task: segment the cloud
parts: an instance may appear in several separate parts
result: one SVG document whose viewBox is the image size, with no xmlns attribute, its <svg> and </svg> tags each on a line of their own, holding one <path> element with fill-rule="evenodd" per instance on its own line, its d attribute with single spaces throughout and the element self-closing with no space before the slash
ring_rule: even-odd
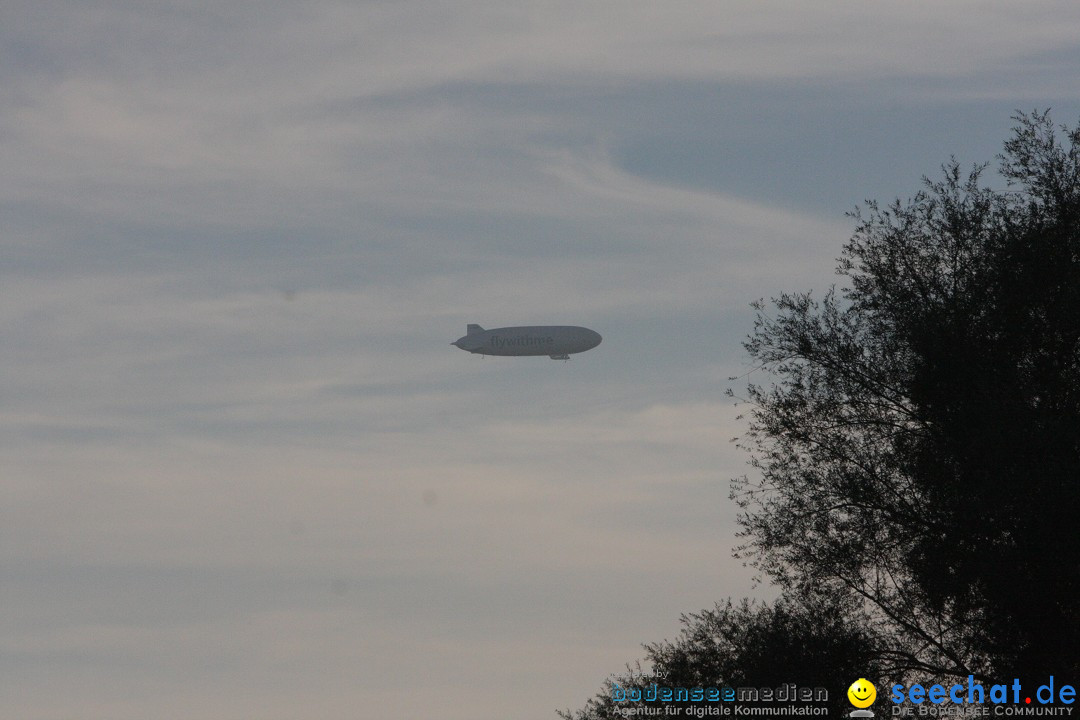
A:
<svg viewBox="0 0 1080 720">
<path fill-rule="evenodd" d="M 48 3 L 24 3 L 12 12 L 18 31 L 5 101 L 6 158 L 24 180 L 82 189 L 56 198 L 84 207 L 116 184 L 129 193 L 141 187 L 197 193 L 185 206 L 205 219 L 231 212 L 248 221 L 272 217 L 283 186 L 306 189 L 301 198 L 316 216 L 348 195 L 367 203 L 384 188 L 397 197 L 424 172 L 440 178 L 428 192 L 454 188 L 439 169 L 440 158 L 456 171 L 467 153 L 482 164 L 494 138 L 503 149 L 528 147 L 545 131 L 560 130 L 560 118 L 534 107 L 526 114 L 504 104 L 498 114 L 471 112 L 454 99 L 454 87 L 575 87 L 594 92 L 629 84 L 699 81 L 721 84 L 751 80 L 862 82 L 899 75 L 958 80 L 949 88 L 972 88 L 971 78 L 1014 73 L 1017 64 L 1045 52 L 1073 50 L 1079 17 L 1070 3 L 1029 3 L 1019 16 L 1011 3 L 836 3 L 823 7 L 781 2 L 713 5 L 620 3 L 618 13 L 603 4 L 556 3 L 528 9 L 489 3 L 435 4 L 419 16 L 408 7 L 374 3 L 347 5 L 321 4 L 300 9 L 262 2 L 257 13 L 207 4 L 141 4 L 138 10 L 109 2 L 58 11 Z M 132 199 L 152 213 L 168 212 L 155 193 L 141 192 Z M 243 203 L 229 187 L 243 181 Z M 422 194 L 404 194 L 405 204 Z"/>
<path fill-rule="evenodd" d="M 5 521 L 2 529 L 4 694 L 20 717 L 145 717 L 149 708 L 185 717 L 344 715 L 362 705 L 384 714 L 481 718 L 538 713 L 580 702 L 647 642 L 677 631 L 677 617 L 729 594 L 766 593 L 730 555 L 735 526 L 725 481 L 746 469 L 730 440 L 741 428 L 723 392 L 728 376 L 744 373 L 739 342 L 750 326 L 749 300 L 827 283 L 849 225 L 838 216 L 846 206 L 930 169 L 959 135 L 987 158 L 989 105 L 968 105 L 970 97 L 1029 98 L 1046 87 L 1072 99 L 1077 12 L 1065 2 L 855 3 L 557 3 L 528 7 L 499 3 L 361 4 L 191 3 L 19 2 L 7 9 L 0 37 L 0 200 L 5 220 L 0 308 Z M 604 334 L 604 344 L 567 364 L 537 359 L 477 359 L 448 346 L 466 324 L 585 323 Z"/>
</svg>

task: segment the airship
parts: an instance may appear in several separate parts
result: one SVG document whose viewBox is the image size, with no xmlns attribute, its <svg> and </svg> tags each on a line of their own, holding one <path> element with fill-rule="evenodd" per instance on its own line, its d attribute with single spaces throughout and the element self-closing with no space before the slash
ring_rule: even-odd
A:
<svg viewBox="0 0 1080 720">
<path fill-rule="evenodd" d="M 497 356 L 548 356 L 552 359 L 569 360 L 570 354 L 584 352 L 599 345 L 602 339 L 598 333 L 587 328 L 576 326 L 527 326 L 498 328 L 487 330 L 476 324 L 467 324 L 467 334 L 451 344 L 470 353 Z"/>
</svg>

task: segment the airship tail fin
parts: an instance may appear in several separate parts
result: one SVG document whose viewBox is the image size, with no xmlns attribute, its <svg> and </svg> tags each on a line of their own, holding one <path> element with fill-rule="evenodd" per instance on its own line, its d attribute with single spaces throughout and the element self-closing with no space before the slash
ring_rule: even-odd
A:
<svg viewBox="0 0 1080 720">
<path fill-rule="evenodd" d="M 484 330 L 480 325 L 476 324 L 467 324 L 467 335 L 483 332 Z"/>
</svg>

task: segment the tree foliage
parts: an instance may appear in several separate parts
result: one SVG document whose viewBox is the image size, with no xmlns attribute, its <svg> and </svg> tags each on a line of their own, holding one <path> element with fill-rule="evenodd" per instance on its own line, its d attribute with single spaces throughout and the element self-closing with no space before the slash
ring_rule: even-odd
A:
<svg viewBox="0 0 1080 720">
<path fill-rule="evenodd" d="M 744 553 L 790 592 L 826 587 L 861 598 L 883 643 L 877 649 L 888 673 L 994 678 L 1018 672 L 1061 672 L 1079 667 L 1080 623 L 1080 419 L 1080 128 L 1067 132 L 1062 145 L 1046 112 L 1021 116 L 1001 158 L 1000 172 L 1012 189 L 1001 193 L 982 185 L 983 166 L 964 174 L 955 160 L 909 202 L 884 209 L 872 202 L 853 216 L 858 226 L 838 266 L 851 286 L 815 301 L 810 293 L 782 295 L 769 310 L 763 303 L 746 350 L 776 381 L 748 388 L 754 407 L 747 442 L 761 477 L 738 481 L 732 494 L 743 509 Z"/>
<path fill-rule="evenodd" d="M 845 285 L 818 298 L 806 291 L 755 304 L 758 316 L 745 347 L 768 381 L 748 386 L 749 428 L 739 443 L 751 453 L 755 474 L 733 481 L 732 498 L 739 504 L 744 544 L 735 550 L 783 588 L 776 605 L 731 604 L 685 618 L 679 640 L 646 646 L 648 660 L 675 685 L 762 685 L 792 681 L 841 688 L 860 676 L 898 681 L 964 679 L 969 674 L 986 683 L 1015 677 L 1080 676 L 1080 296 L 1080 129 L 1055 128 L 1047 112 L 1020 115 L 998 163 L 1007 190 L 985 185 L 986 164 L 964 173 L 954 158 L 910 200 L 883 207 L 872 201 L 852 214 L 856 227 L 838 262 Z M 568 720 L 596 720 L 618 716 L 608 688 L 576 714 L 561 713 Z M 629 670 L 617 682 L 641 685 L 640 675 Z"/>
<path fill-rule="evenodd" d="M 823 687 L 829 692 L 829 709 L 837 715 L 848 703 L 840 690 L 877 667 L 871 657 L 873 641 L 858 610 L 841 598 L 819 595 L 797 599 L 782 599 L 772 604 L 727 601 L 711 610 L 682 616 L 683 631 L 674 642 L 666 641 L 644 646 L 651 671 L 643 675 L 639 664 L 607 682 L 605 689 L 577 713 L 559 713 L 566 720 L 605 720 L 624 717 L 619 711 L 635 707 L 663 707 L 666 703 L 683 708 L 711 703 L 612 701 L 612 688 L 645 690 L 652 681 L 652 673 L 660 673 L 664 679 L 654 681 L 669 687 L 701 688 L 776 688 L 789 683 L 809 688 Z"/>
</svg>

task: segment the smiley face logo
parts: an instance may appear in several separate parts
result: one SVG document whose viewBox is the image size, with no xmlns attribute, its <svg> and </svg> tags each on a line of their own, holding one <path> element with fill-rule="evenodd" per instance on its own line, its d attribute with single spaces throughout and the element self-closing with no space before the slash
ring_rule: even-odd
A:
<svg viewBox="0 0 1080 720">
<path fill-rule="evenodd" d="M 876 699 L 876 689 L 874 685 L 864 678 L 860 678 L 849 687 L 847 694 L 848 698 L 852 705 L 858 708 L 866 708 L 873 704 Z"/>
</svg>

